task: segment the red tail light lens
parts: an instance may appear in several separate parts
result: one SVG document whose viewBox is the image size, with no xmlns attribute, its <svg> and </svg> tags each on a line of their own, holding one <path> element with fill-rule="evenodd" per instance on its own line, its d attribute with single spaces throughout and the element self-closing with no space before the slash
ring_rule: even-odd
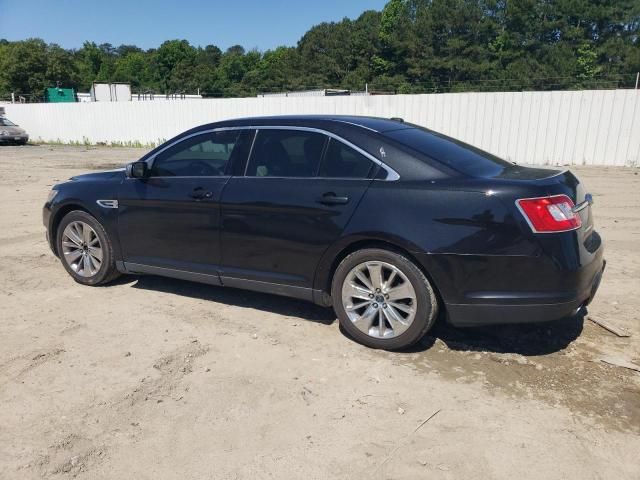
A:
<svg viewBox="0 0 640 480">
<path fill-rule="evenodd" d="M 522 199 L 517 200 L 516 204 L 527 220 L 532 229 L 536 233 L 542 233 L 561 232 L 573 230 L 581 227 L 581 219 L 579 215 L 573 211 L 574 205 L 573 201 L 566 195 L 556 195 L 547 197 Z"/>
</svg>

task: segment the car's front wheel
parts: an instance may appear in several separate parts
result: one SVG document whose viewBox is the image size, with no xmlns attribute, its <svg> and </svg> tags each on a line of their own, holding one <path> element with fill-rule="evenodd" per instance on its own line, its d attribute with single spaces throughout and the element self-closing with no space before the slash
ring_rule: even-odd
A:
<svg viewBox="0 0 640 480">
<path fill-rule="evenodd" d="M 424 274 L 411 260 L 396 252 L 380 249 L 363 249 L 348 255 L 337 267 L 332 284 L 332 297 L 335 311 L 343 328 L 357 341 L 370 347 L 393 350 L 409 346 L 420 340 L 435 322 L 438 311 L 438 301 L 432 286 Z"/>
<path fill-rule="evenodd" d="M 98 285 L 106 283 L 116 278 L 119 274 L 115 266 L 115 262 L 111 243 L 107 233 L 102 225 L 91 215 L 86 212 L 77 210 L 69 213 L 60 222 L 57 232 L 57 250 L 64 267 L 71 276 L 78 282 L 85 285 Z"/>
</svg>

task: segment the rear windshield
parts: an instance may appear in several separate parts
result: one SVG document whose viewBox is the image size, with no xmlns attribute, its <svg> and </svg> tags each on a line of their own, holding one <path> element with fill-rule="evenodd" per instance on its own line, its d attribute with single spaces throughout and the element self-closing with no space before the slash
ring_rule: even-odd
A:
<svg viewBox="0 0 640 480">
<path fill-rule="evenodd" d="M 4 117 L 0 117 L 0 126 L 16 126 L 15 124 L 6 118 Z"/>
<path fill-rule="evenodd" d="M 383 134 L 453 169 L 469 176 L 482 177 L 494 177 L 500 175 L 513 164 L 465 143 L 438 133 L 418 127 L 386 132 Z"/>
</svg>

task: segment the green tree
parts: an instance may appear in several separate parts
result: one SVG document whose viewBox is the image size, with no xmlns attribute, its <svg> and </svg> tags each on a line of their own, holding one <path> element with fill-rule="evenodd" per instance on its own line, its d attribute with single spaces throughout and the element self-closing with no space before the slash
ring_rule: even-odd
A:
<svg viewBox="0 0 640 480">
<path fill-rule="evenodd" d="M 264 52 L 248 50 L 236 44 L 223 52 L 213 44 L 195 48 L 185 40 L 168 40 L 156 49 L 143 50 L 134 45 L 114 45 L 85 42 L 79 50 L 66 50 L 38 39 L 15 42 L 0 39 L 0 97 L 7 97 L 12 91 L 40 98 L 44 88 L 59 82 L 86 92 L 94 81 L 129 81 L 135 89 L 165 93 L 200 91 L 209 96 L 245 96 L 267 91 L 331 88 L 363 89 L 366 83 L 370 89 L 403 93 L 484 90 L 558 89 L 632 86 L 640 66 L 640 0 L 389 0 L 382 11 L 366 11 L 356 19 L 321 23 L 309 29 L 294 47 L 281 47 Z"/>
<path fill-rule="evenodd" d="M 38 98 L 42 97 L 45 87 L 49 86 L 47 79 L 47 45 L 40 39 L 29 39 L 24 41 L 11 42 L 0 49 L 0 84 L 4 89 L 1 95 L 6 96 L 12 92 L 24 95 L 34 95 Z"/>
<path fill-rule="evenodd" d="M 59 83 L 63 87 L 77 88 L 79 83 L 79 75 L 77 67 L 74 61 L 72 53 L 56 44 L 49 44 L 46 49 L 46 58 L 47 66 L 44 79 L 48 82 L 48 86 L 55 86 Z"/>
<path fill-rule="evenodd" d="M 79 88 L 85 91 L 88 91 L 94 81 L 98 80 L 99 73 L 101 72 L 103 64 L 106 60 L 104 51 L 99 48 L 94 42 L 84 42 L 83 47 L 75 53 L 77 69 L 79 74 Z"/>
<path fill-rule="evenodd" d="M 196 64 L 197 50 L 193 47 L 185 40 L 170 40 L 164 42 L 154 54 L 155 80 L 165 93 L 181 92 L 190 87 L 190 82 L 191 74 Z"/>
<path fill-rule="evenodd" d="M 110 80 L 121 82 L 127 82 L 131 83 L 133 89 L 139 91 L 154 90 L 154 84 L 152 75 L 149 69 L 149 65 L 147 57 L 142 51 L 127 50 L 128 53 L 118 58 L 115 64 L 115 68 Z"/>
</svg>

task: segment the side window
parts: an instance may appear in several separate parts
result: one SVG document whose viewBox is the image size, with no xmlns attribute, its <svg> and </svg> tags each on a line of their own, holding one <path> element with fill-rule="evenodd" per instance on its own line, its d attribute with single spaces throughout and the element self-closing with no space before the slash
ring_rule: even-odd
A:
<svg viewBox="0 0 640 480">
<path fill-rule="evenodd" d="M 335 139 L 331 139 L 326 154 L 319 171 L 319 177 L 332 178 L 368 178 L 374 165 L 372 161 L 352 148 Z"/>
<path fill-rule="evenodd" d="M 242 130 L 231 130 L 233 131 L 210 132 L 195 136 L 182 141 L 159 154 L 153 163 L 150 176 L 162 177 L 179 176 L 221 176 L 225 174 L 228 164 L 237 145 Z"/>
<path fill-rule="evenodd" d="M 308 131 L 266 129 L 258 131 L 253 148 L 253 152 L 246 171 L 246 176 L 271 177 L 315 177 L 317 172 L 328 137 L 322 134 Z"/>
</svg>

